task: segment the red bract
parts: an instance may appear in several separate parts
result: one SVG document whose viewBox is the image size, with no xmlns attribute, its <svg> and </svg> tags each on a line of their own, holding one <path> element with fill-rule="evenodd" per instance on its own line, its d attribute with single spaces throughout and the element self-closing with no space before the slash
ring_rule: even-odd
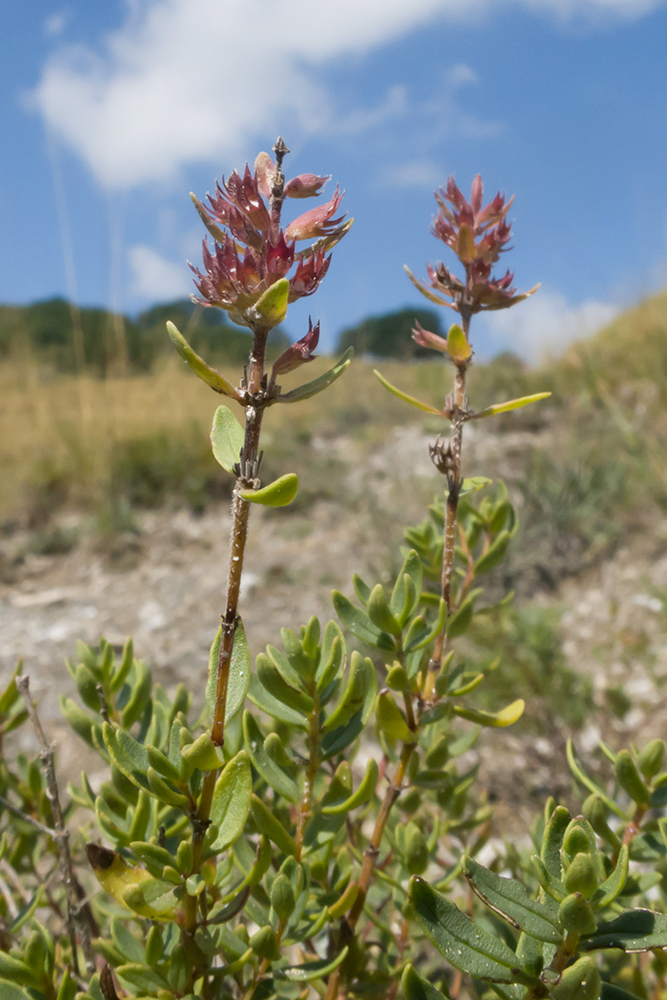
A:
<svg viewBox="0 0 667 1000">
<path fill-rule="evenodd" d="M 271 382 L 275 382 L 276 376 L 288 373 L 315 358 L 313 352 L 317 346 L 319 340 L 320 328 L 320 321 L 313 327 L 311 318 L 309 316 L 309 328 L 307 334 L 300 340 L 288 348 L 275 362 L 272 369 Z"/>
<path fill-rule="evenodd" d="M 512 287 L 513 274 L 508 271 L 503 278 L 492 278 L 492 268 L 507 247 L 511 234 L 511 225 L 505 218 L 514 198 L 507 201 L 500 193 L 483 208 L 483 187 L 481 178 L 478 174 L 473 182 L 470 203 L 466 200 L 452 177 L 435 195 L 439 210 L 431 228 L 432 233 L 454 251 L 465 270 L 465 280 L 459 279 L 442 263 L 427 269 L 432 288 L 446 295 L 445 299 L 433 293 L 408 271 L 411 280 L 428 299 L 456 310 L 464 317 L 483 311 L 507 308 L 528 297 L 538 286 L 524 293 L 516 294 L 516 289 Z"/>
<path fill-rule="evenodd" d="M 344 222 L 344 215 L 333 219 L 342 197 L 337 188 L 330 201 L 301 216 L 284 230 L 280 226 L 280 214 L 284 196 L 300 198 L 316 196 L 328 178 L 312 174 L 299 175 L 285 184 L 282 173 L 267 153 L 259 153 L 253 173 L 247 164 L 242 176 L 235 170 L 228 179 L 216 184 L 215 194 L 208 196 L 209 205 L 204 205 L 193 195 L 195 207 L 215 242 L 212 252 L 205 241 L 203 253 L 203 272 L 191 265 L 200 297 L 195 298 L 201 305 L 223 308 L 234 322 L 252 327 L 257 321 L 252 308 L 266 290 L 279 279 L 286 278 L 290 281 L 289 302 L 314 293 L 329 268 L 330 257 L 325 255 L 348 231 L 352 221 Z M 295 249 L 297 241 L 313 239 L 317 242 L 300 250 Z M 296 271 L 290 279 L 288 272 L 296 263 Z"/>
<path fill-rule="evenodd" d="M 286 230 L 286 238 L 299 240 L 330 236 L 343 221 L 345 213 L 337 219 L 331 219 L 339 206 L 343 196 L 337 187 L 332 198 L 329 202 L 308 211 L 289 224 Z"/>
<path fill-rule="evenodd" d="M 415 326 L 412 331 L 412 339 L 420 346 L 433 349 L 445 353 L 447 352 L 447 341 L 440 336 L 430 331 L 424 329 L 421 325 L 418 320 L 415 320 Z"/>
</svg>

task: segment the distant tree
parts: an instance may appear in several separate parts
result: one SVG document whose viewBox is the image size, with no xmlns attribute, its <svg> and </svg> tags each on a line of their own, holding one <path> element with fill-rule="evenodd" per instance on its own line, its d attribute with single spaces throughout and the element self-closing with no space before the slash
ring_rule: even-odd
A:
<svg viewBox="0 0 667 1000">
<path fill-rule="evenodd" d="M 438 314 L 430 309 L 414 308 L 406 308 L 394 312 L 367 318 L 360 323 L 341 332 L 338 345 L 341 350 L 353 346 L 357 356 L 367 354 L 379 357 L 394 357 L 404 359 L 434 357 L 434 352 L 416 345 L 410 335 L 416 319 L 426 329 L 441 336 L 443 332 Z"/>
</svg>

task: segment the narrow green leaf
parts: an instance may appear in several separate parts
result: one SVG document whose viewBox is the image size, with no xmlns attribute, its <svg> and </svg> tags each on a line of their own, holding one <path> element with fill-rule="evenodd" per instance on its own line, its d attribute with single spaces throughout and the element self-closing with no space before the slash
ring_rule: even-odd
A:
<svg viewBox="0 0 667 1000">
<path fill-rule="evenodd" d="M 397 616 L 404 626 L 410 615 L 414 613 L 419 602 L 423 584 L 423 568 L 421 559 L 415 550 L 411 549 L 407 554 L 396 580 L 390 600 L 390 608 L 393 614 Z"/>
<path fill-rule="evenodd" d="M 297 402 L 311 397 L 325 389 L 341 376 L 350 364 L 355 350 L 350 346 L 333 367 L 322 375 L 310 382 L 300 386 L 278 397 L 276 402 L 285 403 Z"/>
<path fill-rule="evenodd" d="M 503 529 L 496 537 L 486 553 L 479 558 L 475 564 L 474 569 L 476 576 L 481 575 L 488 572 L 500 564 L 504 558 L 511 540 L 511 534 L 507 529 Z"/>
<path fill-rule="evenodd" d="M 126 922 L 117 917 L 113 917 L 110 925 L 112 941 L 117 949 L 128 961 L 136 963 L 145 963 L 145 949 L 134 936 L 129 929 Z"/>
<path fill-rule="evenodd" d="M 616 948 L 628 953 L 643 952 L 656 948 L 667 948 L 667 915 L 640 908 L 627 911 L 611 922 L 599 924 L 595 933 L 580 940 L 580 950 L 587 951 L 610 948 Z"/>
<path fill-rule="evenodd" d="M 31 998 L 27 992 L 12 982 L 5 979 L 0 979 L 0 1000 L 31 1000 Z"/>
<path fill-rule="evenodd" d="M 356 791 L 352 795 L 340 802 L 331 805 L 323 806 L 321 810 L 324 815 L 348 813 L 359 806 L 366 803 L 375 793 L 379 775 L 379 771 L 378 766 L 375 760 L 371 758 L 368 763 L 366 772 Z"/>
<path fill-rule="evenodd" d="M 435 294 L 433 291 L 417 279 L 408 267 L 404 264 L 404 269 L 413 285 L 418 289 L 423 296 L 433 303 L 450 308 L 454 308 L 451 302 L 444 298 Z"/>
<path fill-rule="evenodd" d="M 244 829 L 250 809 L 252 793 L 252 778 L 250 762 L 246 753 L 242 750 L 228 762 L 217 779 L 212 799 L 210 819 L 219 828 L 216 840 L 211 846 L 211 850 L 218 852 L 225 850 L 238 839 Z"/>
<path fill-rule="evenodd" d="M 420 616 L 412 621 L 405 638 L 404 651 L 407 653 L 415 652 L 422 649 L 430 643 L 441 631 L 444 625 L 447 614 L 447 608 L 446 603 L 443 599 L 439 599 L 438 616 L 431 626 L 427 628 L 427 622 Z M 420 627 L 420 622 L 424 622 L 425 628 Z"/>
<path fill-rule="evenodd" d="M 314 705 L 313 699 L 301 689 L 296 688 L 286 682 L 278 670 L 265 655 L 260 653 L 256 658 L 256 672 L 258 679 L 268 693 L 292 709 L 305 715 L 309 715 L 313 711 Z"/>
<path fill-rule="evenodd" d="M 628 844 L 623 844 L 620 851 L 616 866 L 608 878 L 601 884 L 591 900 L 594 909 L 600 909 L 610 904 L 622 892 L 627 880 L 629 871 L 629 848 Z"/>
<path fill-rule="evenodd" d="M 356 607 L 339 591 L 334 591 L 332 596 L 335 609 L 341 620 L 353 635 L 366 644 L 381 649 L 393 652 L 395 648 L 394 643 L 389 635 L 378 628 L 373 624 L 366 612 Z"/>
<path fill-rule="evenodd" d="M 601 995 L 600 1000 L 639 1000 L 636 996 L 616 985 L 608 982 L 603 982 L 601 988 Z"/>
<path fill-rule="evenodd" d="M 590 791 L 599 796 L 608 808 L 626 822 L 629 818 L 620 807 L 584 772 L 576 757 L 572 740 L 568 739 L 566 747 L 566 754 L 568 763 L 571 770 L 576 779 L 585 787 Z"/>
<path fill-rule="evenodd" d="M 381 383 L 391 394 L 424 412 L 444 417 L 443 412 L 430 404 L 424 402 L 413 397 L 394 386 L 386 379 L 382 376 L 380 372 L 374 369 L 373 372 Z"/>
<path fill-rule="evenodd" d="M 362 711 L 362 724 L 365 724 L 372 710 L 377 690 L 377 676 L 374 665 L 369 657 L 363 658 L 355 649 L 351 658 L 349 680 L 345 691 L 333 712 L 327 719 L 321 730 L 326 733 L 332 732 L 336 729 L 346 725 L 358 711 Z"/>
<path fill-rule="evenodd" d="M 251 802 L 251 807 L 253 818 L 260 832 L 269 838 L 279 849 L 283 853 L 290 856 L 294 856 L 296 852 L 296 846 L 293 839 L 285 828 L 280 822 L 259 798 L 253 794 Z"/>
<path fill-rule="evenodd" d="M 263 779 L 286 800 L 295 804 L 300 800 L 298 785 L 290 776 L 285 773 L 265 751 L 263 738 L 257 722 L 251 714 L 245 711 L 243 721 L 244 742 L 247 752 L 253 764 Z"/>
<path fill-rule="evenodd" d="M 327 976 L 342 964 L 348 953 L 348 946 L 346 946 L 332 959 L 328 958 L 295 966 L 287 966 L 273 971 L 276 979 L 286 979 L 293 982 L 307 982 Z"/>
<path fill-rule="evenodd" d="M 476 894 L 493 910 L 503 916 L 514 926 L 529 935 L 541 941 L 558 944 L 562 942 L 562 933 L 557 919 L 551 918 L 545 907 L 531 898 L 522 883 L 513 879 L 503 878 L 480 865 L 467 856 L 463 861 L 463 873 Z"/>
<path fill-rule="evenodd" d="M 117 967 L 115 971 L 121 981 L 131 987 L 140 990 L 142 994 L 155 995 L 158 990 L 163 990 L 168 988 L 168 984 L 166 980 L 154 970 L 149 969 L 145 965 L 136 963 L 129 963 L 124 965 Z"/>
<path fill-rule="evenodd" d="M 534 866 L 538 880 L 544 892 L 554 900 L 559 903 L 563 901 L 569 893 L 561 880 L 550 873 L 548 869 L 540 857 L 536 856 L 532 856 L 531 860 Z"/>
<path fill-rule="evenodd" d="M 427 980 L 418 975 L 412 964 L 408 964 L 405 969 L 401 980 L 405 1000 L 445 1000 L 445 997 Z"/>
<path fill-rule="evenodd" d="M 471 594 L 461 605 L 458 609 L 449 619 L 447 625 L 447 638 L 452 639 L 458 637 L 466 632 L 472 619 L 474 607 L 474 598 Z"/>
<path fill-rule="evenodd" d="M 397 706 L 393 696 L 389 691 L 383 691 L 378 695 L 375 712 L 376 722 L 378 728 L 391 743 L 398 740 L 404 743 L 416 743 L 418 739 L 418 733 L 410 729 L 403 714 Z"/>
<path fill-rule="evenodd" d="M 227 472 L 232 473 L 234 465 L 238 463 L 241 450 L 243 448 L 245 435 L 240 423 L 228 407 L 220 405 L 215 411 L 212 428 L 210 435 L 213 453 L 216 460 Z"/>
<path fill-rule="evenodd" d="M 488 417 L 519 408 L 537 401 L 550 397 L 552 392 L 540 392 L 532 395 L 511 400 L 504 403 L 495 404 L 479 412 L 472 415 L 469 419 L 479 419 Z"/>
<path fill-rule="evenodd" d="M 166 325 L 168 334 L 178 353 L 196 375 L 217 392 L 239 401 L 240 397 L 236 389 L 214 369 L 212 368 L 198 356 L 172 322 L 167 321 Z"/>
<path fill-rule="evenodd" d="M 498 937 L 493 936 L 478 926 L 442 895 L 420 878 L 413 876 L 410 883 L 410 894 L 417 919 L 422 929 L 436 948 L 453 966 L 477 979 L 505 983 L 515 983 L 518 977 L 517 958 L 514 952 Z"/>
<path fill-rule="evenodd" d="M 483 726 L 492 727 L 506 727 L 515 723 L 522 716 L 525 706 L 524 699 L 518 699 L 503 709 L 495 713 L 478 710 L 455 705 L 452 710 L 459 716 Z"/>
<path fill-rule="evenodd" d="M 291 473 L 283 476 L 264 487 L 256 490 L 245 489 L 240 491 L 241 498 L 247 502 L 273 507 L 283 507 L 292 503 L 298 491 L 298 478 L 296 474 Z"/>
<path fill-rule="evenodd" d="M 393 635 L 400 635 L 402 631 L 401 625 L 392 613 L 382 584 L 377 584 L 371 592 L 367 607 L 367 613 L 373 624 L 382 631 L 388 632 Z"/>
<path fill-rule="evenodd" d="M 249 688 L 251 673 L 250 652 L 242 620 L 239 617 L 236 627 L 229 672 L 226 707 L 225 712 L 225 726 L 229 724 L 242 709 Z M 222 629 L 219 628 L 211 648 L 209 656 L 208 678 L 205 697 L 209 711 L 213 714 L 215 707 L 215 701 L 219 655 Z"/>
<path fill-rule="evenodd" d="M 252 672 L 250 679 L 248 697 L 259 709 L 272 717 L 295 727 L 308 730 L 309 721 L 303 714 L 289 707 L 269 693 L 259 681 L 256 675 Z"/>
<path fill-rule="evenodd" d="M 461 489 L 459 493 L 459 498 L 466 496 L 479 491 L 493 482 L 488 477 L 479 476 L 464 479 Z"/>
</svg>

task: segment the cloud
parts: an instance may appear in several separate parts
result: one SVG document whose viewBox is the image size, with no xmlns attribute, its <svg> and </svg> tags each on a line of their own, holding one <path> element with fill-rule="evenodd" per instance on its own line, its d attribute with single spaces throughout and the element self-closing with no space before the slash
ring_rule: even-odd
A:
<svg viewBox="0 0 667 1000">
<path fill-rule="evenodd" d="M 564 295 L 558 292 L 540 289 L 535 295 L 512 309 L 486 314 L 485 321 L 490 334 L 488 345 L 493 354 L 501 350 L 510 350 L 532 362 L 539 361 L 542 355 L 558 355 L 573 341 L 589 336 L 612 321 L 618 312 L 618 308 L 610 303 L 588 300 L 578 305 L 569 304 Z"/>
<path fill-rule="evenodd" d="M 69 19 L 69 14 L 65 12 L 51 14 L 44 22 L 43 29 L 46 36 L 51 37 L 56 37 L 62 34 Z"/>
<path fill-rule="evenodd" d="M 324 62 L 369 51 L 444 16 L 466 21 L 498 6 L 498 0 L 339 0 L 333 5 L 300 0 L 170 0 L 128 0 L 124 26 L 103 38 L 97 48 L 62 45 L 48 60 L 30 100 L 57 135 L 83 158 L 102 187 L 112 189 L 172 180 L 186 163 L 236 158 L 250 141 L 277 130 L 313 134 L 335 128 L 337 115 L 317 72 Z M 665 0 L 503 0 L 506 5 L 513 4 L 565 17 L 578 15 L 637 16 L 659 6 Z M 375 114 L 400 113 L 401 104 L 397 96 Z"/>
<path fill-rule="evenodd" d="M 138 245 L 128 249 L 128 260 L 132 275 L 131 292 L 139 298 L 154 301 L 174 300 L 189 295 L 193 290 L 192 282 L 189 278 L 189 271 L 186 264 L 177 264 L 167 260 L 148 246 Z"/>
</svg>

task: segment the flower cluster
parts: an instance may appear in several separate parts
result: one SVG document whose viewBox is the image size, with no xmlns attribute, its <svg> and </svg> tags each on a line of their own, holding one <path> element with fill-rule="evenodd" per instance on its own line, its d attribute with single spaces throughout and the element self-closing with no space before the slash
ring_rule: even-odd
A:
<svg viewBox="0 0 667 1000">
<path fill-rule="evenodd" d="M 465 271 L 465 279 L 458 278 L 442 263 L 427 268 L 431 288 L 422 283 L 407 269 L 411 280 L 429 300 L 456 310 L 466 319 L 477 312 L 503 309 L 510 307 L 531 295 L 537 287 L 518 295 L 512 285 L 514 275 L 508 270 L 502 278 L 492 277 L 492 271 L 501 254 L 506 251 L 511 232 L 511 226 L 506 217 L 513 200 L 506 201 L 504 196 L 499 194 L 483 208 L 483 187 L 481 178 L 478 174 L 473 182 L 470 203 L 463 195 L 452 177 L 435 195 L 439 210 L 431 228 L 434 235 L 441 240 L 456 254 Z M 413 334 L 417 343 L 439 350 L 445 350 L 443 339 L 418 327 Z M 436 346 L 434 339 L 442 342 L 442 346 Z"/>
<path fill-rule="evenodd" d="M 280 164 L 276 164 L 267 153 L 259 153 L 252 172 L 247 164 L 243 176 L 234 171 L 228 179 L 216 184 L 215 194 L 208 196 L 209 205 L 204 205 L 193 195 L 195 207 L 215 242 L 212 251 L 204 239 L 203 250 L 203 272 L 191 265 L 200 296 L 193 299 L 202 305 L 223 308 L 234 322 L 252 327 L 256 319 L 254 307 L 265 292 L 278 280 L 289 278 L 289 303 L 314 293 L 327 272 L 331 257 L 328 251 L 340 241 L 352 225 L 352 220 L 344 221 L 344 213 L 335 218 L 342 196 L 337 187 L 330 201 L 302 214 L 282 230 L 280 216 L 284 198 L 302 199 L 318 195 L 328 178 L 310 174 L 299 175 L 285 183 Z M 301 249 L 296 249 L 298 241 L 316 241 Z"/>
</svg>

